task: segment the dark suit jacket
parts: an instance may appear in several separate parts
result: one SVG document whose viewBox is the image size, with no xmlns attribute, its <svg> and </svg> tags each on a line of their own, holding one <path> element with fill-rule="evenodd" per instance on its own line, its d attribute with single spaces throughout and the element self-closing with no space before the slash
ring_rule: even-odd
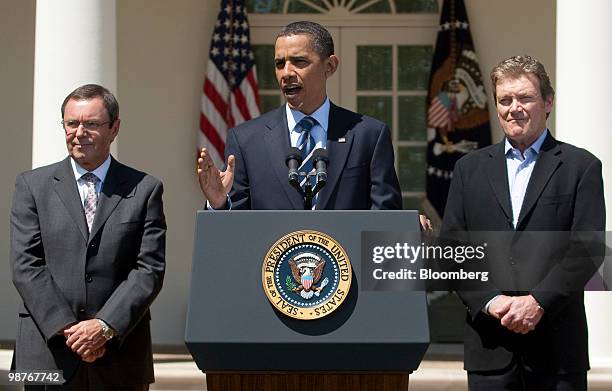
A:
<svg viewBox="0 0 612 391">
<path fill-rule="evenodd" d="M 149 307 L 161 288 L 165 269 L 165 236 L 166 228 L 162 202 L 163 185 L 157 179 L 119 163 L 113 159 L 101 191 L 92 230 L 89 235 L 80 197 L 69 158 L 60 162 L 20 174 L 17 178 L 11 215 L 11 261 L 13 281 L 23 301 L 19 314 L 19 327 L 16 342 L 15 361 L 17 369 L 61 369 L 68 381 L 82 363 L 79 357 L 66 346 L 64 337 L 55 334 L 70 323 L 95 317 L 103 319 L 119 334 L 107 344 L 106 354 L 91 365 L 104 380 L 114 385 L 144 384 L 154 381 L 149 322 Z"/>
<path fill-rule="evenodd" d="M 492 268 L 506 277 L 502 291 L 493 286 L 490 291 L 463 291 L 457 292 L 468 310 L 465 334 L 465 369 L 476 371 L 501 369 L 509 365 L 513 357 L 520 356 L 526 366 L 538 372 L 561 373 L 580 372 L 588 369 L 587 330 L 582 288 L 595 266 L 585 259 L 569 254 L 572 250 L 570 243 L 559 239 L 562 234 L 550 234 L 553 239 L 535 244 L 527 231 L 541 231 L 536 234 L 549 235 L 542 231 L 605 231 L 605 212 L 601 162 L 588 151 L 557 141 L 549 134 L 545 140 L 530 178 L 514 236 L 506 243 L 505 258 L 498 256 L 488 258 Z M 443 231 L 512 231 L 512 215 L 504 146 L 503 142 L 468 154 L 456 163 L 444 217 Z M 532 294 L 546 311 L 535 330 L 525 335 L 520 335 L 507 330 L 497 320 L 481 311 L 490 299 L 500 293 L 511 295 Z M 522 285 L 519 292 L 507 289 L 518 281 Z M 580 290 L 564 290 L 563 286 L 571 283 Z M 576 262 L 582 260 L 586 263 L 578 267 Z"/>
<path fill-rule="evenodd" d="M 330 161 L 328 165 L 328 182 L 319 194 L 317 209 L 401 209 L 401 194 L 394 166 L 394 154 L 388 127 L 381 121 L 346 110 L 331 103 L 327 139 L 327 149 Z M 233 188 L 230 194 L 233 209 L 263 209 L 298 210 L 303 209 L 303 200 L 297 191 L 289 185 L 287 177 L 288 171 L 285 161 L 290 144 L 285 105 L 239 126 L 229 132 L 226 143 L 226 157 L 232 154 L 236 156 L 236 164 Z"/>
</svg>

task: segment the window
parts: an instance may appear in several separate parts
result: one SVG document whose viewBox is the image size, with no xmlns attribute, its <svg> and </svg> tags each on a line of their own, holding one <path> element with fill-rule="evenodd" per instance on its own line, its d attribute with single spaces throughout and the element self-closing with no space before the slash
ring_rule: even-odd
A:
<svg viewBox="0 0 612 391">
<path fill-rule="evenodd" d="M 384 14 L 427 13 L 438 13 L 438 4 L 437 0 L 253 0 L 247 2 L 247 11 L 251 14 L 337 14 L 341 13 L 354 14 Z"/>
</svg>

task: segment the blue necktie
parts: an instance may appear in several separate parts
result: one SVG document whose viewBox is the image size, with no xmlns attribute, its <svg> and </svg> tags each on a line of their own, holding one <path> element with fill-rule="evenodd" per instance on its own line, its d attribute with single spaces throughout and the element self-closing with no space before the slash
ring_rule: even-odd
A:
<svg viewBox="0 0 612 391">
<path fill-rule="evenodd" d="M 311 117 L 307 116 L 300 120 L 295 129 L 297 132 L 301 133 L 297 143 L 298 148 L 302 151 L 303 162 L 305 162 L 314 149 L 315 143 L 311 133 L 312 128 L 316 125 L 316 121 Z"/>
<path fill-rule="evenodd" d="M 298 122 L 295 131 L 301 133 L 297 143 L 298 148 L 302 151 L 302 163 L 299 168 L 299 172 L 311 173 L 313 170 L 313 152 L 315 145 L 315 141 L 311 134 L 311 130 L 317 123 L 317 121 L 311 117 L 307 116 Z M 310 177 L 310 181 L 313 187 L 315 186 L 316 179 L 314 175 Z M 301 182 L 302 187 L 307 179 L 303 178 Z"/>
</svg>

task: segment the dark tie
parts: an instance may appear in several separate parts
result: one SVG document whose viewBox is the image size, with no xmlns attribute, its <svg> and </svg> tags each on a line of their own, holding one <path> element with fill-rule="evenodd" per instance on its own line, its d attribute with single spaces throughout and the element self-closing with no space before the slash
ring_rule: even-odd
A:
<svg viewBox="0 0 612 391">
<path fill-rule="evenodd" d="M 85 174 L 79 179 L 84 181 L 87 187 L 87 191 L 84 202 L 84 210 L 87 223 L 90 233 L 94 219 L 97 205 L 98 198 L 96 190 L 96 185 L 99 181 L 99 178 L 94 174 L 89 172 Z"/>
<path fill-rule="evenodd" d="M 311 134 L 311 130 L 318 123 L 311 117 L 307 116 L 298 122 L 295 130 L 301 133 L 297 143 L 298 147 L 302 152 L 302 163 L 299 169 L 300 172 L 310 173 L 313 169 L 313 152 L 315 144 L 314 139 Z M 313 175 L 311 178 L 311 183 L 313 183 L 315 179 Z M 305 177 L 301 182 L 302 186 L 305 182 Z"/>
</svg>

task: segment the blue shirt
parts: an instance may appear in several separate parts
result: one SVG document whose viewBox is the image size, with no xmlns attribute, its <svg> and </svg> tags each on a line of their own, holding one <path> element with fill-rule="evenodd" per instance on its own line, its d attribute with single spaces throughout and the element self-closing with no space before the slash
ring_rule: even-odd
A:
<svg viewBox="0 0 612 391">
<path fill-rule="evenodd" d="M 528 184 L 539 153 L 543 143 L 548 133 L 548 129 L 545 129 L 535 142 L 522 153 L 519 149 L 514 148 L 506 137 L 505 144 L 505 153 L 506 159 L 508 180 L 513 218 L 513 226 L 516 230 L 516 227 Z"/>
<path fill-rule="evenodd" d="M 548 133 L 548 129 L 545 129 L 535 142 L 522 153 L 520 150 L 513 147 L 507 138 L 505 140 L 505 151 L 509 189 L 510 190 L 511 204 L 513 216 L 513 228 L 517 228 L 516 227 L 530 178 L 542 145 Z M 487 314 L 490 304 L 500 295 L 497 295 L 489 300 L 481 311 Z"/>
<path fill-rule="evenodd" d="M 328 97 L 326 98 L 322 105 L 309 116 L 315 119 L 318 123 L 311 129 L 310 133 L 316 143 L 314 149 L 321 148 L 326 148 L 327 133 L 329 121 L 330 102 Z M 288 105 L 286 105 L 286 113 L 290 139 L 290 143 L 292 147 L 298 147 L 297 142 L 301 133 L 294 130 L 300 120 L 307 115 L 297 110 L 290 109 Z"/>
</svg>

